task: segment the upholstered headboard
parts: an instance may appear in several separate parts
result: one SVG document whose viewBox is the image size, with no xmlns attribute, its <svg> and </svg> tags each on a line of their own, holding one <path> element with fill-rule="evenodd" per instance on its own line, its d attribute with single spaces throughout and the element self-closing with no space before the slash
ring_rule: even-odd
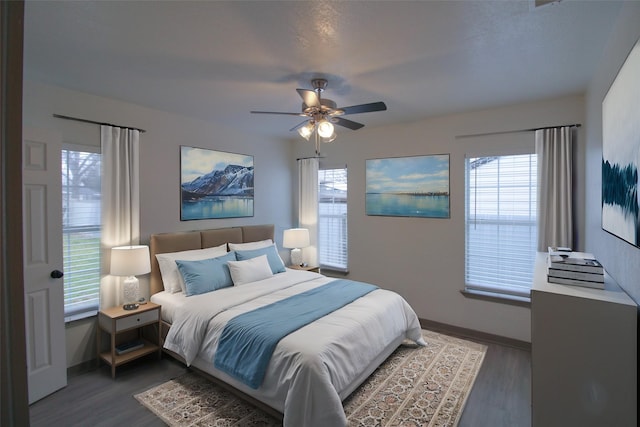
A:
<svg viewBox="0 0 640 427">
<path fill-rule="evenodd" d="M 217 246 L 227 243 L 243 243 L 270 239 L 274 240 L 274 225 L 258 225 L 193 231 L 155 234 L 151 236 L 150 243 L 151 270 L 150 285 L 150 296 L 163 290 L 163 285 L 158 262 L 155 256 L 156 254 L 206 248 Z"/>
</svg>

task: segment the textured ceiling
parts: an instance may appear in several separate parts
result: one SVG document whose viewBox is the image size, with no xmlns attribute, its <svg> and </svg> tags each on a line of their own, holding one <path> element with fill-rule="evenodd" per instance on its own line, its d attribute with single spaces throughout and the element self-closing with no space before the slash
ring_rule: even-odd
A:
<svg viewBox="0 0 640 427">
<path fill-rule="evenodd" d="M 379 101 L 387 103 L 388 111 L 348 116 L 368 127 L 421 119 L 432 116 L 579 93 L 585 91 L 621 7 L 618 1 L 564 1 L 533 9 L 529 1 L 240 1 L 42 2 L 27 1 L 25 9 L 25 78 L 218 123 L 254 129 L 272 135 L 289 137 L 289 129 L 301 121 L 300 117 L 251 115 L 249 110 L 299 111 L 302 103 L 295 88 L 310 88 L 310 79 L 319 75 L 330 80 L 325 95 L 343 106 Z"/>
</svg>

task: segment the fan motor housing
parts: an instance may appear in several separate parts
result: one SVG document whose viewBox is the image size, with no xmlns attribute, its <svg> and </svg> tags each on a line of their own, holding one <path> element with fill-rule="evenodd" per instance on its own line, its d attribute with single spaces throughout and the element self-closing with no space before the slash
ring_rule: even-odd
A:
<svg viewBox="0 0 640 427">
<path fill-rule="evenodd" d="M 327 112 L 331 110 L 336 110 L 337 106 L 336 102 L 330 99 L 324 98 L 320 99 L 320 101 L 322 106 L 321 109 L 323 112 Z M 309 110 L 313 109 L 313 107 L 308 107 L 303 101 L 302 106 L 302 111 L 306 113 L 308 109 Z"/>
</svg>

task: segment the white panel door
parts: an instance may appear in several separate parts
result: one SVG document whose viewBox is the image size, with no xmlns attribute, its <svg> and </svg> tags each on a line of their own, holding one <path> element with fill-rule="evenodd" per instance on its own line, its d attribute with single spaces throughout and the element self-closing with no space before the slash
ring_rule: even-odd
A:
<svg viewBox="0 0 640 427">
<path fill-rule="evenodd" d="M 32 403 L 67 385 L 66 368 L 66 353 L 64 311 L 64 288 L 61 276 L 63 267 L 62 250 L 61 139 L 56 133 L 32 129 L 23 129 L 23 186 L 24 274 L 28 380 L 29 403 Z"/>
</svg>

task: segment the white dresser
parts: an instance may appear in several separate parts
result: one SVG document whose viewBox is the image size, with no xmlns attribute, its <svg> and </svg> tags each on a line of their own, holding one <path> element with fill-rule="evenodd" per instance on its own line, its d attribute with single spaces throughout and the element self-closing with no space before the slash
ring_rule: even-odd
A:
<svg viewBox="0 0 640 427">
<path fill-rule="evenodd" d="M 531 296 L 532 351 L 532 427 L 637 426 L 637 308 L 635 303 L 615 282 L 605 271 L 605 290 L 547 283 L 547 253 L 538 253 Z"/>
</svg>

